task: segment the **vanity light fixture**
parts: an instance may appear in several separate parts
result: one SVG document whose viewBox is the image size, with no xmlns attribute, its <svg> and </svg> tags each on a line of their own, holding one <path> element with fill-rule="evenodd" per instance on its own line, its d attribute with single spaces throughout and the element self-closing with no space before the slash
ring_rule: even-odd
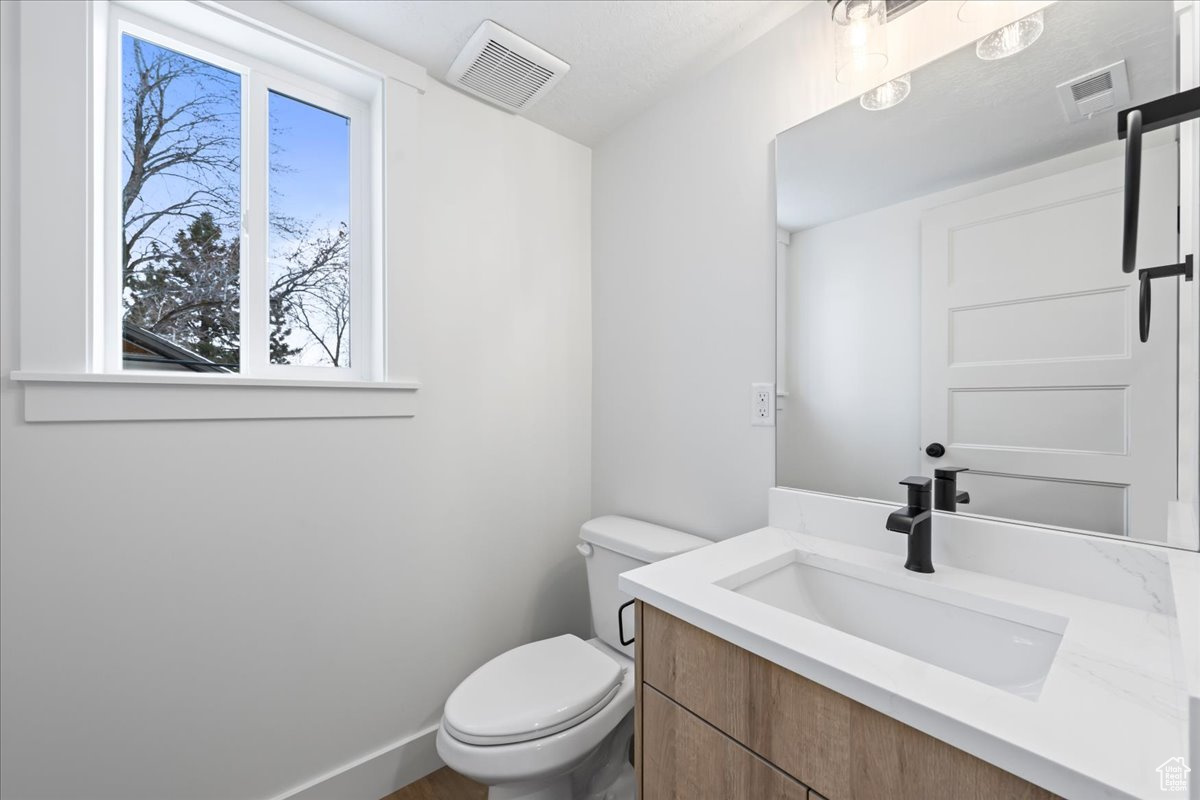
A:
<svg viewBox="0 0 1200 800">
<path fill-rule="evenodd" d="M 991 61 L 1009 57 L 1029 47 L 1040 37 L 1044 29 L 1043 12 L 1040 10 L 1028 16 L 1008 24 L 978 40 L 976 47 L 977 56 L 981 59 Z"/>
<path fill-rule="evenodd" d="M 861 95 L 860 104 L 865 110 L 872 111 L 884 110 L 895 106 L 907 98 L 911 89 L 911 74 L 905 74 L 887 82 Z"/>
<path fill-rule="evenodd" d="M 887 38 L 886 34 L 887 8 L 885 0 L 832 0 L 832 18 L 834 25 L 835 49 L 835 77 L 838 83 L 853 84 L 881 73 L 888 63 Z"/>
</svg>

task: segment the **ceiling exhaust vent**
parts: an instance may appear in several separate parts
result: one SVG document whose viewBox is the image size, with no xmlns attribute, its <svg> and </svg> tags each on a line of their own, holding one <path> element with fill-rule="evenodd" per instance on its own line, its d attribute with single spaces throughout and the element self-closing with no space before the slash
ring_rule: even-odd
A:
<svg viewBox="0 0 1200 800">
<path fill-rule="evenodd" d="M 1126 62 L 1122 60 L 1103 68 L 1086 74 L 1060 84 L 1056 87 L 1061 102 L 1070 122 L 1076 122 L 1089 119 L 1096 114 L 1120 109 L 1129 105 L 1129 94 Z"/>
<path fill-rule="evenodd" d="M 482 98 L 507 110 L 516 112 L 525 111 L 543 97 L 571 69 L 568 64 L 490 20 L 484 20 L 455 60 L 446 77 L 450 84 Z"/>
</svg>

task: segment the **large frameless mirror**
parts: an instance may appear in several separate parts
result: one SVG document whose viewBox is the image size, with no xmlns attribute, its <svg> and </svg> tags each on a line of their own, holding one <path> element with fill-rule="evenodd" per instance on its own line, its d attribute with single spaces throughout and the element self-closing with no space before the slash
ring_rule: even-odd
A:
<svg viewBox="0 0 1200 800">
<path fill-rule="evenodd" d="M 1140 341 L 1138 276 L 1121 271 L 1125 144 L 1117 138 L 1117 111 L 1193 87 L 1195 78 L 1190 3 L 1149 1 L 1053 3 L 1041 12 L 1041 34 L 1026 48 L 1000 59 L 972 44 L 881 88 L 779 134 L 776 141 L 779 300 L 777 485 L 903 503 L 903 478 L 958 466 L 959 512 L 1195 549 L 1197 482 L 1197 285 L 1180 277 L 1154 281 L 1148 340 Z M 1174 264 L 1196 250 L 1197 127 L 1194 122 L 1146 133 L 1143 145 L 1137 262 L 1140 267 Z"/>
</svg>

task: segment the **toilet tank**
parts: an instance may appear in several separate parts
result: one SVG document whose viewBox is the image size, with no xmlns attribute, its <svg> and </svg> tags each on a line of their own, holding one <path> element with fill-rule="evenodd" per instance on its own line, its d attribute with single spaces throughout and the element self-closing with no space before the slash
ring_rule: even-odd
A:
<svg viewBox="0 0 1200 800">
<path fill-rule="evenodd" d="M 596 635 L 608 645 L 632 658 L 633 646 L 622 646 L 618 632 L 618 609 L 632 598 L 618 589 L 618 577 L 621 573 L 710 544 L 709 540 L 668 528 L 620 516 L 604 516 L 586 522 L 581 529 L 579 551 L 585 555 L 593 625 Z M 631 606 L 623 612 L 625 636 L 633 636 L 633 610 Z"/>
</svg>

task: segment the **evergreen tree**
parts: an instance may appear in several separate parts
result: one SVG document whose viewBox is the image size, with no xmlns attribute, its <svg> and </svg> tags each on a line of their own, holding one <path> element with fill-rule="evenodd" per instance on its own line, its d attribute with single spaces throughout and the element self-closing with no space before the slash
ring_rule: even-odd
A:
<svg viewBox="0 0 1200 800">
<path fill-rule="evenodd" d="M 155 251 L 138 272 L 127 275 L 125 288 L 126 318 L 128 322 L 165 337 L 214 362 L 235 367 L 239 364 L 240 318 L 240 248 L 238 240 L 226 240 L 210 212 L 204 212 L 174 235 L 172 252 Z M 286 344 L 291 332 L 283 309 L 284 299 L 272 297 L 270 312 L 270 355 L 273 363 L 287 363 L 298 351 Z"/>
<path fill-rule="evenodd" d="M 165 337 L 209 360 L 236 367 L 239 360 L 240 321 L 240 283 L 239 246 L 237 241 L 225 241 L 211 213 L 206 210 L 175 234 L 172 252 L 164 252 L 155 246 L 140 271 L 127 274 L 125 284 L 126 321 Z"/>
</svg>

